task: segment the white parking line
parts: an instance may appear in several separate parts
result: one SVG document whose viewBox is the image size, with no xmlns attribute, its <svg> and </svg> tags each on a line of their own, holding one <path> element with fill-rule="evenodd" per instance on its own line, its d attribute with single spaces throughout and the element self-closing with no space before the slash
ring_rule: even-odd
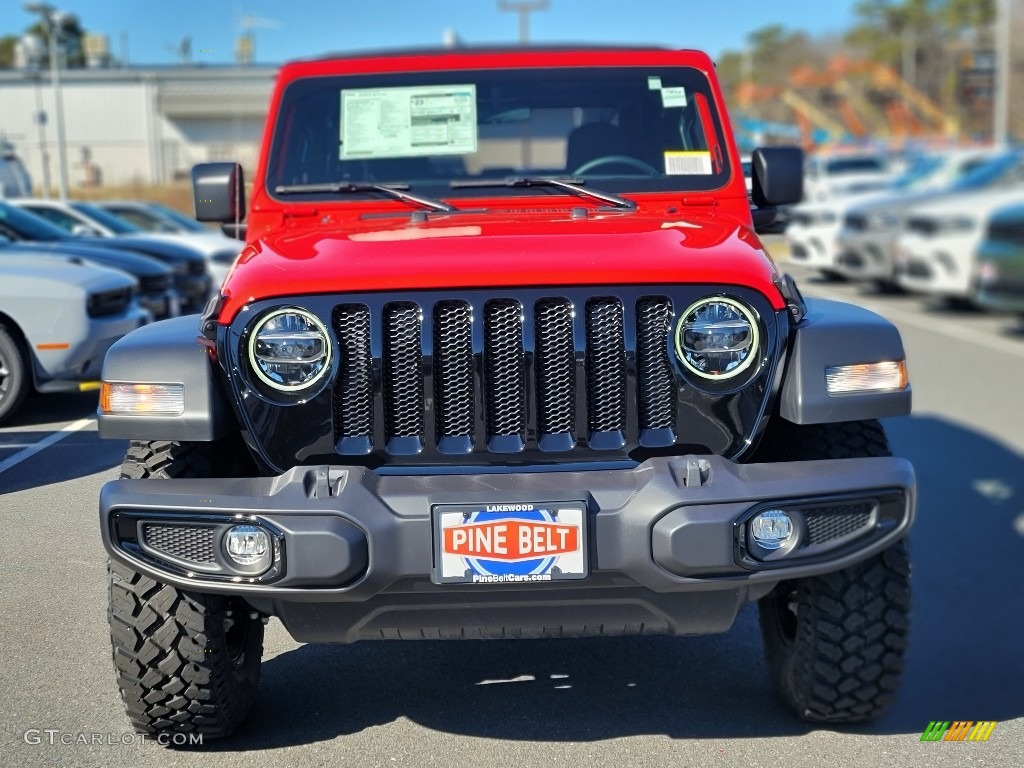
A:
<svg viewBox="0 0 1024 768">
<path fill-rule="evenodd" d="M 94 423 L 94 418 L 90 417 L 81 419 L 68 425 L 59 431 L 50 434 L 16 454 L 0 462 L 0 474 L 74 433 Z"/>
</svg>

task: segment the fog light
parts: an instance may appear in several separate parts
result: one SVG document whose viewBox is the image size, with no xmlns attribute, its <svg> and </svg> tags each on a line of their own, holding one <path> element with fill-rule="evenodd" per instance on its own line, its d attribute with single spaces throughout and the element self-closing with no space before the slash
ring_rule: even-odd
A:
<svg viewBox="0 0 1024 768">
<path fill-rule="evenodd" d="M 263 565 L 269 567 L 271 560 L 271 544 L 269 534 L 259 527 L 251 525 L 237 525 L 228 530 L 225 539 L 225 546 L 228 556 L 237 564 L 248 567 Z"/>
<path fill-rule="evenodd" d="M 788 543 L 794 534 L 795 529 L 790 515 L 783 510 L 766 510 L 756 515 L 750 522 L 750 534 L 753 541 L 763 549 L 773 551 L 779 549 Z"/>
</svg>

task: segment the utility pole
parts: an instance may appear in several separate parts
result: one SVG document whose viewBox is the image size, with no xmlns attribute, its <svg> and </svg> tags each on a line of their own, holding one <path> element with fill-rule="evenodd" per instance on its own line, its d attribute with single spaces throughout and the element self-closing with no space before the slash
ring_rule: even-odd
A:
<svg viewBox="0 0 1024 768">
<path fill-rule="evenodd" d="M 62 96 L 60 81 L 61 31 L 62 24 L 67 20 L 67 14 L 45 3 L 25 3 L 24 8 L 27 12 L 39 14 L 47 30 L 50 59 L 51 81 L 54 93 L 59 165 L 59 196 L 62 201 L 68 200 L 68 184 L 66 140 Z"/>
<path fill-rule="evenodd" d="M 549 0 L 500 0 L 499 5 L 499 10 L 507 12 L 516 12 L 519 16 L 519 41 L 520 45 L 526 45 L 529 41 L 529 13 L 536 11 L 544 11 L 548 9 L 549 5 Z"/>
<path fill-rule="evenodd" d="M 993 117 L 993 141 L 998 146 L 1006 145 L 1009 137 L 1008 131 L 1011 74 L 1012 14 L 1013 0 L 998 0 L 997 17 L 995 26 L 997 38 L 996 43 L 997 52 L 995 74 L 995 101 Z"/>
</svg>

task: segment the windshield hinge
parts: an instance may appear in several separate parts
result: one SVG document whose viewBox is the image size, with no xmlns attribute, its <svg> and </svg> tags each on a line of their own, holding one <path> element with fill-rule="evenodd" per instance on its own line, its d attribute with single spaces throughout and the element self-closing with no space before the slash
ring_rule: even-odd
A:
<svg viewBox="0 0 1024 768">
<path fill-rule="evenodd" d="M 718 199 L 710 195 L 696 195 L 692 196 L 687 196 L 682 198 L 682 204 L 688 206 L 704 206 L 717 207 L 719 203 Z"/>
</svg>

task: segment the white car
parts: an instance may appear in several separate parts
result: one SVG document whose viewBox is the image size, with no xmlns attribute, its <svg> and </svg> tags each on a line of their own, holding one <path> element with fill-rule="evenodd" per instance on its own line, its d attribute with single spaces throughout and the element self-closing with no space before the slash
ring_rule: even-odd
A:
<svg viewBox="0 0 1024 768">
<path fill-rule="evenodd" d="M 1007 206 L 1024 203 L 1024 185 L 998 191 L 974 193 L 914 207 L 907 212 L 902 232 L 898 240 L 896 255 L 897 278 L 900 286 L 912 291 L 938 295 L 954 300 L 972 302 L 977 291 L 977 252 L 986 235 L 989 220 L 994 213 Z"/>
<path fill-rule="evenodd" d="M 859 194 L 839 196 L 817 203 L 804 202 L 792 208 L 789 212 L 785 236 L 791 260 L 817 270 L 827 277 L 842 277 L 838 267 L 838 261 L 841 250 L 839 240 L 845 216 L 850 210 L 867 201 L 874 199 L 883 191 L 891 190 L 891 182 L 887 180 L 877 180 Z"/>
<path fill-rule="evenodd" d="M 141 237 L 153 241 L 164 241 L 186 246 L 203 256 L 215 286 L 219 287 L 242 247 L 240 242 L 217 232 L 149 232 L 93 203 L 74 201 L 63 202 L 54 200 L 18 199 L 10 201 L 61 227 L 72 234 L 111 237 L 130 235 L 137 238 Z"/>
<path fill-rule="evenodd" d="M 40 259 L 37 253 L 20 256 L 15 245 L 0 252 L 0 422 L 11 415 L 30 391 L 55 392 L 97 388 L 105 353 L 116 340 L 147 322 L 151 317 L 135 300 L 136 282 L 131 276 L 119 271 L 87 264 L 78 259 L 53 256 Z"/>
<path fill-rule="evenodd" d="M 843 153 L 809 155 L 805 162 L 804 201 L 810 203 L 820 202 L 837 196 L 857 194 L 878 189 L 897 175 L 898 169 L 894 168 L 886 156 L 879 153 L 852 153 Z"/>
<path fill-rule="evenodd" d="M 895 181 L 886 193 L 857 199 L 857 205 L 846 205 L 837 244 L 839 253 L 834 263 L 836 271 L 847 279 L 873 281 L 880 289 L 889 290 L 895 286 L 895 249 L 905 212 L 918 205 L 937 200 L 955 183 L 1000 155 L 999 151 L 989 148 L 974 148 L 946 151 L 922 157 L 915 161 L 904 175 Z"/>
</svg>

